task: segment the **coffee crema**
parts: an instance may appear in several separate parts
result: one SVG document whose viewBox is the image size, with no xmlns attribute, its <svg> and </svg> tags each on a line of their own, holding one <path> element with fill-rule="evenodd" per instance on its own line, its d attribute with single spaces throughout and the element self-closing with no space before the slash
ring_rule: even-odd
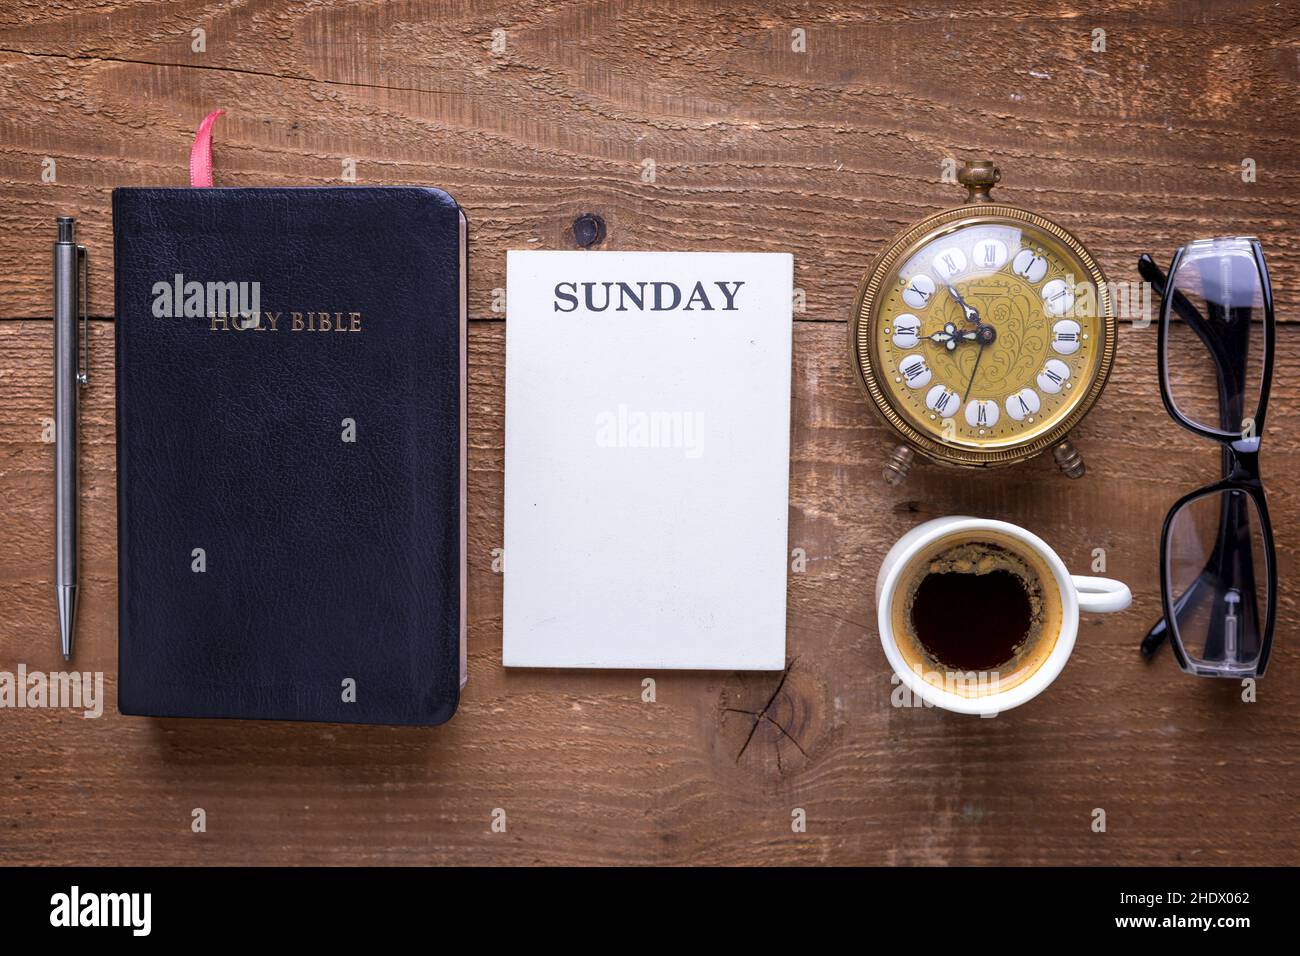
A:
<svg viewBox="0 0 1300 956">
<path fill-rule="evenodd" d="M 942 538 L 914 556 L 899 577 L 890 612 L 897 645 L 909 669 L 937 687 L 969 698 L 1007 691 L 1030 677 L 1049 657 L 1061 632 L 1062 612 L 1060 590 L 1054 574 L 1040 556 L 1016 538 L 983 529 Z"/>
</svg>

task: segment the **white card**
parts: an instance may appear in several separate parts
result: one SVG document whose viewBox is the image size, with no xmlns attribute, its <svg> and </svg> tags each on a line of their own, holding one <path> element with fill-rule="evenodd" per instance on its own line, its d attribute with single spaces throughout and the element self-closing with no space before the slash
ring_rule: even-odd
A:
<svg viewBox="0 0 1300 956">
<path fill-rule="evenodd" d="M 793 262 L 788 253 L 508 252 L 504 544 L 504 665 L 521 667 L 776 670 L 785 666 L 785 650 Z"/>
</svg>

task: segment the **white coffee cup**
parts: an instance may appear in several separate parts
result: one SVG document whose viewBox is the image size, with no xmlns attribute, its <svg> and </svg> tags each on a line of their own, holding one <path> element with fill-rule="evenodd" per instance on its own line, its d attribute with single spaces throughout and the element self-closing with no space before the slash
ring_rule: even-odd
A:
<svg viewBox="0 0 1300 956">
<path fill-rule="evenodd" d="M 1062 560 L 1041 538 L 1012 523 L 962 516 L 949 516 L 926 521 L 904 534 L 886 554 L 877 577 L 876 594 L 879 633 L 887 659 L 902 682 L 923 701 L 956 712 L 989 716 L 1019 706 L 1041 693 L 1060 673 L 1073 649 L 1077 635 L 1080 611 L 1103 613 L 1119 611 L 1131 605 L 1131 590 L 1123 583 L 1107 578 L 1071 575 Z M 1060 600 L 1060 629 L 1052 649 L 1033 672 L 1013 686 L 977 696 L 968 696 L 935 684 L 907 664 L 893 629 L 894 605 L 904 584 L 903 578 L 919 554 L 941 546 L 945 539 L 956 541 L 979 539 L 981 533 L 1004 537 L 1020 545 L 1050 569 L 1053 581 L 1042 581 L 1043 587 L 1056 587 Z"/>
</svg>

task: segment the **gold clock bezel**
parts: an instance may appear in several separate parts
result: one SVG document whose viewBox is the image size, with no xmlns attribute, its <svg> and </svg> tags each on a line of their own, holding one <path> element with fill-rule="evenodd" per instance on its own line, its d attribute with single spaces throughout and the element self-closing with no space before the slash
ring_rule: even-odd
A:
<svg viewBox="0 0 1300 956">
<path fill-rule="evenodd" d="M 849 324 L 849 353 L 858 383 L 870 397 L 876 409 L 910 446 L 935 462 L 971 467 L 985 467 L 1016 463 L 1034 457 L 1061 441 L 1088 413 L 1104 388 L 1113 364 L 1118 332 L 1112 297 L 1100 265 L 1084 245 L 1068 231 L 1041 215 L 1007 204 L 984 202 L 954 207 L 928 216 L 899 233 L 878 257 L 860 282 Z M 914 427 L 896 411 L 878 382 L 871 364 L 877 345 L 872 331 L 871 314 L 877 304 L 885 278 L 891 275 L 896 265 L 936 238 L 965 227 L 987 224 L 1016 225 L 1028 223 L 1060 242 L 1083 266 L 1096 291 L 1102 337 L 1100 365 L 1085 394 L 1065 417 L 1044 431 L 1033 433 L 1021 443 L 986 449 L 958 445 L 938 439 Z"/>
</svg>

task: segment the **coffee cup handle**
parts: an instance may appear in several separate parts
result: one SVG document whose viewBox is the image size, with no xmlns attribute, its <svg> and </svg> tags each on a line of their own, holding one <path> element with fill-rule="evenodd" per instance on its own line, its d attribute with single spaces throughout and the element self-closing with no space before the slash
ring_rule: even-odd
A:
<svg viewBox="0 0 1300 956">
<path fill-rule="evenodd" d="M 1078 575 L 1070 575 L 1078 593 L 1078 603 L 1081 612 L 1107 613 L 1121 611 L 1131 605 L 1132 597 L 1129 587 L 1121 582 L 1108 578 Z"/>
</svg>

